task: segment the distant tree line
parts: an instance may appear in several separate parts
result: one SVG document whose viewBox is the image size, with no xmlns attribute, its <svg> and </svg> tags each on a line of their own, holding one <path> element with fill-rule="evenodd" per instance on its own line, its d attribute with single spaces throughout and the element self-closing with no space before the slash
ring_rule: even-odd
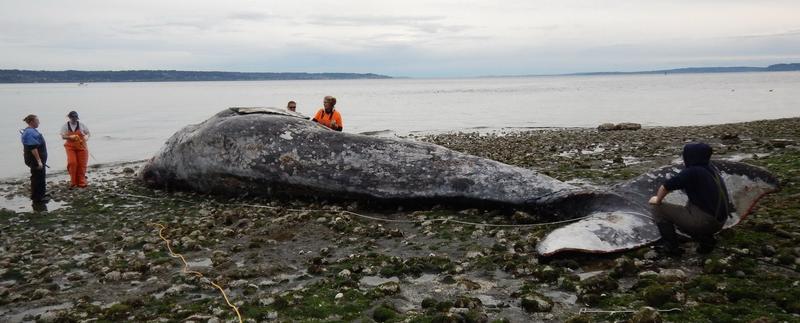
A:
<svg viewBox="0 0 800 323">
<path fill-rule="evenodd" d="M 278 80 L 314 80 L 337 79 L 386 79 L 392 77 L 371 73 L 256 73 L 234 72 L 217 72 L 161 70 L 99 71 L 78 71 L 74 70 L 60 71 L 7 70 L 0 70 L 0 83 L 77 83 L 100 82 L 158 82 L 181 81 L 235 81 Z"/>
<path fill-rule="evenodd" d="M 745 66 L 733 67 L 694 67 L 660 70 L 646 71 L 624 72 L 600 72 L 578 73 L 572 75 L 614 75 L 637 74 L 678 74 L 701 73 L 725 73 L 748 72 L 764 72 L 787 71 L 800 71 L 800 63 L 789 63 L 787 64 L 776 64 L 765 67 L 749 67 Z"/>
<path fill-rule="evenodd" d="M 771 65 L 766 68 L 769 71 L 799 71 L 800 69 L 800 63 L 791 63 L 787 64 L 777 64 Z"/>
</svg>

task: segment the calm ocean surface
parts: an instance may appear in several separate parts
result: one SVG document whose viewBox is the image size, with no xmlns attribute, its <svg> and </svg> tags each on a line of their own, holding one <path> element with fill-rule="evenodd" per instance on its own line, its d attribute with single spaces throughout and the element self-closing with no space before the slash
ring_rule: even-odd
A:
<svg viewBox="0 0 800 323">
<path fill-rule="evenodd" d="M 508 78 L 350 80 L 140 83 L 44 84 L 0 84 L 0 105 L 7 116 L 0 120 L 0 128 L 5 139 L 1 141 L 0 178 L 23 177 L 29 172 L 23 162 L 19 131 L 25 127 L 22 118 L 29 113 L 40 115 L 40 129 L 48 142 L 50 173 L 65 169 L 65 155 L 58 132 L 68 111 L 77 110 L 92 132 L 90 164 L 139 160 L 151 157 L 169 136 L 186 125 L 201 122 L 222 109 L 233 106 L 263 106 L 284 107 L 288 100 L 298 101 L 298 111 L 310 116 L 319 108 L 325 95 L 332 95 L 338 98 L 337 108 L 342 113 L 346 133 L 377 132 L 403 135 L 414 132 L 485 131 L 520 128 L 551 127 L 594 127 L 603 122 L 636 122 L 648 126 L 666 126 L 712 124 L 800 116 L 800 71 L 770 73 L 532 77 Z"/>
</svg>

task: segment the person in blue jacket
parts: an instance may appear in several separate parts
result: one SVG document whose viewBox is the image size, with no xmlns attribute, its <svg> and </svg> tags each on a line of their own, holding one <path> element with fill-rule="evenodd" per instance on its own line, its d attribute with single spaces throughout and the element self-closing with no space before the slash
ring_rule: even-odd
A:
<svg viewBox="0 0 800 323">
<path fill-rule="evenodd" d="M 714 234 L 721 230 L 733 210 L 730 203 L 725 183 L 718 170 L 710 160 L 713 151 L 711 147 L 704 143 L 691 143 L 684 146 L 682 155 L 685 166 L 677 175 L 666 180 L 659 188 L 655 196 L 650 198 L 649 203 L 653 205 L 653 214 L 664 244 L 670 254 L 677 255 L 682 253 L 678 243 L 675 227 L 688 234 L 699 243 L 697 253 L 708 253 L 712 251 L 716 243 Z M 688 198 L 688 203 L 684 205 L 676 205 L 662 202 L 666 195 L 675 190 L 683 190 Z"/>
<path fill-rule="evenodd" d="M 31 114 L 22 119 L 29 126 L 22 131 L 21 140 L 24 148 L 23 151 L 25 164 L 30 168 L 31 176 L 31 198 L 34 203 L 43 203 L 49 200 L 46 194 L 46 185 L 45 178 L 46 174 L 47 150 L 45 140 L 43 136 L 37 129 L 40 123 L 36 115 Z"/>
</svg>

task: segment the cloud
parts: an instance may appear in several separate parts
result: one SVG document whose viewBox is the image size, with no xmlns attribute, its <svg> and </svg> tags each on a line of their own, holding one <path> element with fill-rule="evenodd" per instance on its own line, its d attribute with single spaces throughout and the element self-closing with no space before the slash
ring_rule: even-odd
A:
<svg viewBox="0 0 800 323">
<path fill-rule="evenodd" d="M 361 28 L 368 27 L 403 27 L 410 28 L 427 33 L 450 32 L 462 32 L 474 27 L 463 24 L 450 24 L 444 23 L 447 17 L 441 16 L 389 16 L 391 15 L 344 16 L 318 15 L 309 18 L 306 23 L 319 26 L 338 26 L 357 27 Z"/>
<path fill-rule="evenodd" d="M 251 21 L 260 22 L 268 21 L 272 19 L 279 17 L 270 13 L 250 12 L 238 12 L 234 13 L 228 15 L 228 19 L 235 20 Z"/>
</svg>

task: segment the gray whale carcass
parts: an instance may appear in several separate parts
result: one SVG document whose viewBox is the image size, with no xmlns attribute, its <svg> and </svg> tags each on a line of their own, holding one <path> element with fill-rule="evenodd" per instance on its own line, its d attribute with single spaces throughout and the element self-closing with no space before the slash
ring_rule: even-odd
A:
<svg viewBox="0 0 800 323">
<path fill-rule="evenodd" d="M 647 200 L 664 178 L 678 171 L 678 167 L 668 166 L 604 191 L 580 188 L 530 170 L 458 152 L 428 143 L 335 132 L 288 111 L 271 108 L 229 108 L 199 124 L 187 126 L 172 136 L 138 174 L 147 185 L 172 189 L 188 189 L 206 193 L 233 195 L 308 196 L 409 203 L 426 202 L 481 206 L 505 206 L 530 210 L 549 219 L 558 220 L 586 217 L 579 221 L 555 230 L 536 246 L 540 254 L 549 255 L 562 251 L 613 252 L 642 246 L 659 239 L 658 231 L 650 218 Z M 760 196 L 777 188 L 777 180 L 759 168 L 739 163 L 719 163 L 738 210 L 748 210 Z M 669 198 L 680 198 L 680 194 L 672 193 Z M 745 216 L 744 212 L 734 218 L 739 219 Z"/>
</svg>

